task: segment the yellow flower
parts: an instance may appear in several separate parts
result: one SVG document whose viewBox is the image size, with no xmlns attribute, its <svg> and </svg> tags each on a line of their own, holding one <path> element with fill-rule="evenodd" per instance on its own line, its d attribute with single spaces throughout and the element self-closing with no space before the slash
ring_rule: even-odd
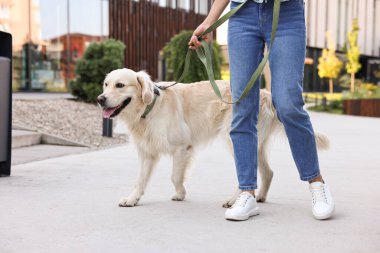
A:
<svg viewBox="0 0 380 253">
<path fill-rule="evenodd" d="M 318 65 L 318 73 L 321 78 L 337 78 L 343 66 L 343 64 L 335 54 L 335 50 L 334 43 L 331 36 L 331 34 L 329 31 L 325 33 L 327 38 L 328 44 L 328 48 L 323 49 L 321 57 L 318 60 L 319 64 Z"/>
<path fill-rule="evenodd" d="M 357 19 L 354 19 L 352 23 L 352 29 L 348 34 L 348 44 L 349 46 L 347 52 L 347 57 L 348 61 L 346 65 L 347 72 L 351 74 L 352 73 L 356 73 L 360 70 L 361 66 L 359 62 L 360 52 L 357 42 L 359 28 Z"/>
</svg>

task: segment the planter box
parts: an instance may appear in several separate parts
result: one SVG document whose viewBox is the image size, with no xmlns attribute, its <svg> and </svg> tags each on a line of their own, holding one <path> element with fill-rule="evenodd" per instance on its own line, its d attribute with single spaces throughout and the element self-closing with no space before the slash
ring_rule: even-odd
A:
<svg viewBox="0 0 380 253">
<path fill-rule="evenodd" d="M 376 117 L 380 117 L 380 99 L 352 99 L 348 100 L 343 100 L 343 112 L 344 114 L 361 116 Z"/>
</svg>

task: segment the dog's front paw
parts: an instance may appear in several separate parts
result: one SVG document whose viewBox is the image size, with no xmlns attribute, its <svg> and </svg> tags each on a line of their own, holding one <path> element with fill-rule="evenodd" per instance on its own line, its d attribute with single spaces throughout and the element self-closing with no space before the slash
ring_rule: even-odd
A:
<svg viewBox="0 0 380 253">
<path fill-rule="evenodd" d="M 174 201 L 183 201 L 185 199 L 186 193 L 175 193 L 177 194 L 173 195 L 171 199 Z"/>
<path fill-rule="evenodd" d="M 134 198 L 124 197 L 119 200 L 119 204 L 117 204 L 121 207 L 133 207 L 137 205 L 138 201 L 138 199 Z"/>
<path fill-rule="evenodd" d="M 229 208 L 233 205 L 231 205 L 227 202 L 223 203 L 222 207 L 225 208 Z"/>
<path fill-rule="evenodd" d="M 234 198 L 227 199 L 224 201 L 223 206 L 225 208 L 229 208 L 235 203 L 236 199 L 237 198 L 232 197 Z"/>
<path fill-rule="evenodd" d="M 230 199 L 226 200 L 223 204 L 223 208 L 229 208 L 234 204 L 235 200 L 236 199 Z"/>
</svg>

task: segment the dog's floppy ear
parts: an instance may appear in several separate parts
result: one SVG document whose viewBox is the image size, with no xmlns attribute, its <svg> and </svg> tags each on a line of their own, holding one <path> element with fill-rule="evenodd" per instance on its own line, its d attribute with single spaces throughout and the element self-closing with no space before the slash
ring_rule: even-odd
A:
<svg viewBox="0 0 380 253">
<path fill-rule="evenodd" d="M 140 71 L 138 72 L 137 73 L 137 79 L 142 88 L 142 100 L 144 104 L 149 105 L 153 100 L 154 94 L 153 87 L 153 83 L 149 75 L 144 71 Z"/>
</svg>

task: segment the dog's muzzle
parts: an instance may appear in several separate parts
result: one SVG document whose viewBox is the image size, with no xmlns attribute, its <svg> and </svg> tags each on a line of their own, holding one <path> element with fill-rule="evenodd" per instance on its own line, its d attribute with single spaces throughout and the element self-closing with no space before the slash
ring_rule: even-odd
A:
<svg viewBox="0 0 380 253">
<path fill-rule="evenodd" d="M 105 107 L 106 102 L 106 98 L 103 96 L 99 96 L 98 98 L 98 102 L 103 108 L 103 117 L 106 118 L 111 118 L 116 116 L 131 102 L 132 98 L 130 98 L 130 97 L 123 101 L 122 103 L 115 107 Z"/>
</svg>

